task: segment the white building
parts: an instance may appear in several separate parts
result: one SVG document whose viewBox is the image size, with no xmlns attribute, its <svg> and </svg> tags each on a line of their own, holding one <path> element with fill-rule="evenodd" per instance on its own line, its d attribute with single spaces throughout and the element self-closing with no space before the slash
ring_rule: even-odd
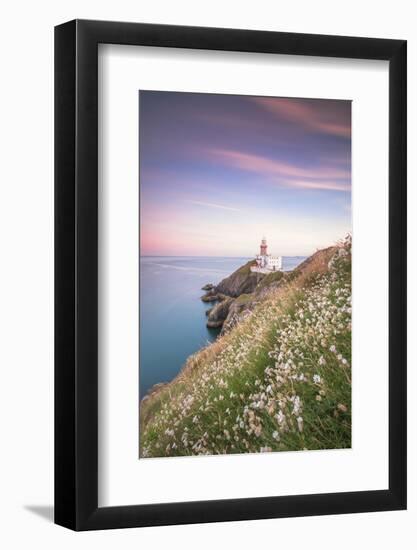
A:
<svg viewBox="0 0 417 550">
<path fill-rule="evenodd" d="M 254 266 L 251 271 L 263 272 L 278 271 L 282 270 L 282 257 L 269 255 L 267 251 L 267 244 L 266 239 L 267 238 L 263 237 L 260 247 L 260 253 L 256 257 L 256 267 Z"/>
</svg>

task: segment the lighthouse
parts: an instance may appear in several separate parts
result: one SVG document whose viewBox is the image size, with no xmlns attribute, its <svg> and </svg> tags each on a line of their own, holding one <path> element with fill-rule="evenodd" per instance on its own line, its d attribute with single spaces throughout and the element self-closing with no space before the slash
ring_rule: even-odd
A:
<svg viewBox="0 0 417 550">
<path fill-rule="evenodd" d="M 260 256 L 267 256 L 267 242 L 265 237 L 263 237 L 261 241 L 260 250 Z"/>
<path fill-rule="evenodd" d="M 251 271 L 256 272 L 267 273 L 271 271 L 282 271 L 282 256 L 273 256 L 268 253 L 267 249 L 268 249 L 266 237 L 263 237 L 261 241 L 260 248 L 260 253 L 255 258 L 256 262 L 256 266 L 251 266 Z"/>
</svg>

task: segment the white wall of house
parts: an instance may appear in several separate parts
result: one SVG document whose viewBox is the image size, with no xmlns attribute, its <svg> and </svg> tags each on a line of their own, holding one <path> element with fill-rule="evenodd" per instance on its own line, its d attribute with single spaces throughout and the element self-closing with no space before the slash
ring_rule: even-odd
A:
<svg viewBox="0 0 417 550">
<path fill-rule="evenodd" d="M 267 267 L 271 268 L 269 269 L 274 269 L 278 270 L 282 269 L 282 257 L 280 256 L 277 257 L 269 256 L 267 258 Z"/>
<path fill-rule="evenodd" d="M 258 267 L 267 269 L 272 270 L 278 270 L 282 269 L 282 258 L 281 256 L 259 255 L 257 257 L 256 255 L 256 260 Z"/>
</svg>

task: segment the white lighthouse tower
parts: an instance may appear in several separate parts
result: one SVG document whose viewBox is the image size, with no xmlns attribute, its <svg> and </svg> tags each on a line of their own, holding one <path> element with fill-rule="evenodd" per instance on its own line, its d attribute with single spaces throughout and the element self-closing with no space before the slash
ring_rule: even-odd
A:
<svg viewBox="0 0 417 550">
<path fill-rule="evenodd" d="M 268 247 L 266 237 L 263 237 L 261 241 L 260 248 L 260 253 L 256 257 L 256 265 L 251 268 L 252 271 L 267 273 L 273 271 L 278 271 L 282 270 L 282 256 L 273 256 L 267 253 L 267 249 Z"/>
</svg>

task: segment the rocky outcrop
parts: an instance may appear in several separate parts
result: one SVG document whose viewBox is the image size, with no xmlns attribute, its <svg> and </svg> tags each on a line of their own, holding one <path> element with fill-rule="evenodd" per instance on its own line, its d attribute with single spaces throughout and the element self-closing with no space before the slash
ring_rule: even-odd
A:
<svg viewBox="0 0 417 550">
<path fill-rule="evenodd" d="M 209 291 L 213 289 L 214 287 L 214 285 L 210 283 L 205 284 L 202 288 L 202 290 L 207 291 Z"/>
<path fill-rule="evenodd" d="M 222 327 L 221 335 L 228 331 L 244 317 L 249 314 L 260 298 L 264 296 L 272 286 L 280 285 L 285 278 L 283 272 L 276 272 L 269 274 L 265 274 L 252 272 L 250 268 L 255 264 L 253 260 L 247 263 L 223 280 L 216 286 L 208 284 L 202 288 L 208 291 L 201 297 L 202 301 L 207 303 L 214 302 L 219 302 L 208 310 L 206 310 L 208 328 L 218 328 Z"/>
<path fill-rule="evenodd" d="M 242 294 L 241 296 L 233 300 L 229 307 L 228 314 L 222 326 L 221 335 L 225 334 L 229 331 L 245 317 L 250 314 L 257 302 L 256 296 L 252 294 Z"/>
<path fill-rule="evenodd" d="M 219 292 L 218 292 L 216 288 L 214 288 L 210 290 L 204 295 L 201 298 L 202 301 L 208 303 L 210 302 L 221 301 L 228 297 L 226 295 Z"/>
<path fill-rule="evenodd" d="M 222 328 L 221 333 L 222 335 L 229 331 L 244 318 L 250 315 L 255 306 L 267 296 L 270 292 L 302 275 L 306 271 L 320 272 L 327 269 L 327 264 L 335 249 L 334 246 L 314 254 L 291 272 L 278 271 L 265 274 L 254 272 L 250 269 L 255 262 L 251 260 L 215 286 L 209 284 L 202 288 L 207 290 L 206 294 L 200 298 L 205 302 L 218 302 L 213 307 L 206 311 L 207 319 L 207 327 L 212 328 Z"/>
<path fill-rule="evenodd" d="M 231 297 L 227 297 L 211 308 L 207 317 L 207 328 L 220 328 L 228 316 L 229 310 L 231 306 L 235 300 Z"/>
<path fill-rule="evenodd" d="M 201 298 L 202 301 L 207 303 L 212 302 L 218 301 L 219 297 L 218 298 L 218 294 L 214 288 L 212 289 L 211 289 L 204 295 Z"/>
<path fill-rule="evenodd" d="M 250 267 L 256 264 L 251 260 L 228 277 L 222 280 L 215 288 L 216 292 L 224 294 L 231 297 L 237 297 L 245 293 L 249 293 L 253 292 L 258 284 L 265 276 L 264 274 L 251 272 Z"/>
</svg>

